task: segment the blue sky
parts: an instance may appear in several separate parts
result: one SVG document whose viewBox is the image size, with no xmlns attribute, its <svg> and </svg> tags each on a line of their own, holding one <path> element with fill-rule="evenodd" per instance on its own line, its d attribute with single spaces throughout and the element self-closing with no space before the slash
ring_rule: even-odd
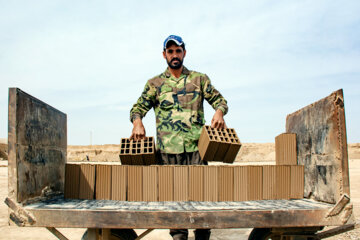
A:
<svg viewBox="0 0 360 240">
<path fill-rule="evenodd" d="M 349 143 L 360 142 L 360 1 L 183 1 L 177 5 L 166 1 L 0 1 L 0 138 L 7 138 L 7 104 L 9 87 L 17 87 L 66 113 L 68 118 L 68 145 L 88 145 L 92 134 L 92 144 L 119 143 L 121 137 L 130 137 L 132 126 L 129 120 L 129 110 L 140 94 L 147 80 L 165 70 L 166 64 L 162 56 L 162 42 L 169 34 L 181 35 L 187 45 L 187 55 L 183 64 L 190 69 L 205 73 L 209 76 L 213 84 L 228 100 L 230 110 L 225 119 L 229 127 L 235 128 L 242 142 L 274 142 L 274 137 L 285 131 L 285 121 L 286 115 L 323 97 L 340 88 L 344 89 L 348 139 Z M 147 135 L 155 135 L 155 118 L 152 110 L 144 119 Z M 211 121 L 213 110 L 209 106 L 205 107 L 207 124 Z"/>
</svg>

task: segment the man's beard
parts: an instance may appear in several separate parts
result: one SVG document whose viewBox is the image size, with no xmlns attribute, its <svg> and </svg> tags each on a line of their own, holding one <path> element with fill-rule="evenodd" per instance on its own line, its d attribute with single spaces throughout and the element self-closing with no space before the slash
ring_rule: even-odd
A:
<svg viewBox="0 0 360 240">
<path fill-rule="evenodd" d="M 183 61 L 182 61 L 178 58 L 174 58 L 170 61 L 171 62 L 167 61 L 168 66 L 172 69 L 180 69 L 182 67 Z M 176 60 L 179 62 L 175 64 L 173 64 L 173 60 L 174 61 Z"/>
</svg>

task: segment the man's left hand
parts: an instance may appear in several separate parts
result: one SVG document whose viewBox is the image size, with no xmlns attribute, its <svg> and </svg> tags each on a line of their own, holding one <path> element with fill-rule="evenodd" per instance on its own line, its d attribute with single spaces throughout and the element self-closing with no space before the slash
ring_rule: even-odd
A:
<svg viewBox="0 0 360 240">
<path fill-rule="evenodd" d="M 217 109 L 211 121 L 211 127 L 214 128 L 220 129 L 227 128 L 227 127 L 224 120 L 223 115 L 224 115 L 222 111 L 219 109 Z"/>
</svg>

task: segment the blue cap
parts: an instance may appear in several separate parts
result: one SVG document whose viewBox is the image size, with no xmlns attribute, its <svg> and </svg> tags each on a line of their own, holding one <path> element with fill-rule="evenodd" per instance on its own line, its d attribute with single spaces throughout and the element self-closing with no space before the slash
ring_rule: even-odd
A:
<svg viewBox="0 0 360 240">
<path fill-rule="evenodd" d="M 179 36 L 173 35 L 171 35 L 167 37 L 164 42 L 164 49 L 166 49 L 166 47 L 169 41 L 173 41 L 174 42 L 179 46 L 183 45 L 184 43 L 181 37 Z"/>
</svg>

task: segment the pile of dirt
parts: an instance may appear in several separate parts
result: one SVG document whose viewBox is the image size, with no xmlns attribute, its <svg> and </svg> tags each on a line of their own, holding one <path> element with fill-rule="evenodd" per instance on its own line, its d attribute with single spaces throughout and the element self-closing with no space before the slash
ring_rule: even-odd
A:
<svg viewBox="0 0 360 240">
<path fill-rule="evenodd" d="M 0 143 L 0 160 L 7 160 L 8 158 L 8 147 L 6 143 Z"/>
</svg>

